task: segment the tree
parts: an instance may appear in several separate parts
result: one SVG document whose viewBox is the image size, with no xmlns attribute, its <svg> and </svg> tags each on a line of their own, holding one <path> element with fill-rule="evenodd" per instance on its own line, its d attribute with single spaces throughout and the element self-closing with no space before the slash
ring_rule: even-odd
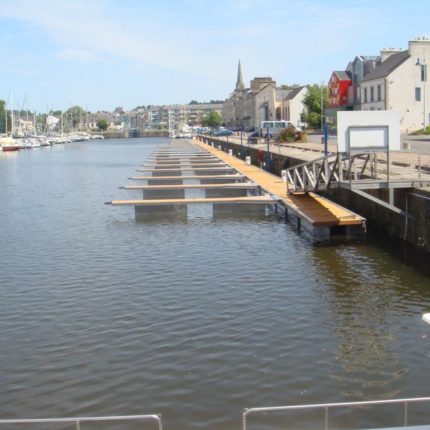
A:
<svg viewBox="0 0 430 430">
<path fill-rule="evenodd" d="M 305 111 L 301 115 L 301 121 L 306 123 L 309 128 L 321 128 L 321 109 L 324 115 L 324 110 L 328 103 L 327 90 L 327 86 L 321 86 L 314 84 L 310 86 L 309 85 L 307 94 L 304 98 L 303 103 L 305 107 Z M 322 110 L 321 107 L 321 94 L 323 103 Z"/>
<path fill-rule="evenodd" d="M 102 118 L 103 119 L 99 119 L 96 124 L 100 131 L 106 131 L 108 129 L 109 125 L 108 121 L 107 120 Z"/>
<path fill-rule="evenodd" d="M 210 111 L 207 115 L 202 118 L 202 125 L 208 127 L 217 127 L 221 125 L 222 123 L 222 117 L 220 113 L 216 111 Z"/>
<path fill-rule="evenodd" d="M 197 105 L 198 103 L 199 102 L 195 100 L 191 100 L 189 103 L 189 105 Z"/>
<path fill-rule="evenodd" d="M 6 113 L 5 106 L 6 104 L 4 100 L 0 100 L 0 131 L 1 133 L 5 133 L 6 131 Z"/>
<path fill-rule="evenodd" d="M 77 105 L 70 107 L 65 113 L 64 116 L 64 120 L 70 123 L 72 127 L 72 128 L 76 128 L 85 121 L 86 114 L 85 110 L 81 107 Z"/>
</svg>

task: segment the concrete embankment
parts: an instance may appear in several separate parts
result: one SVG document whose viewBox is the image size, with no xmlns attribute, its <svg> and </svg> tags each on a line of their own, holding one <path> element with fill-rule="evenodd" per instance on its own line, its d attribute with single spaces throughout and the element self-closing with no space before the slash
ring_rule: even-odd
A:
<svg viewBox="0 0 430 430">
<path fill-rule="evenodd" d="M 157 138 L 168 137 L 169 135 L 168 131 L 158 130 L 145 131 L 141 130 L 129 130 L 125 131 L 107 131 L 103 133 L 98 133 L 103 135 L 105 139 L 111 139 L 134 138 L 144 138 L 146 137 L 151 138 Z"/>
<path fill-rule="evenodd" d="M 423 252 L 430 252 L 430 193 L 429 188 L 410 188 L 394 189 L 394 205 L 399 209 L 398 213 L 392 210 L 346 189 L 334 188 L 328 190 L 324 195 L 333 201 L 353 211 L 366 218 L 370 229 L 383 233 L 391 237 L 399 239 L 413 245 Z M 272 173 L 281 176 L 282 170 L 321 156 L 323 154 L 316 152 L 302 152 L 292 149 L 282 148 L 282 153 L 273 144 L 270 150 L 270 158 L 267 157 L 267 149 L 261 145 L 253 146 L 211 137 L 203 137 L 204 142 L 212 143 L 226 152 L 230 149 L 238 156 L 243 159 L 247 156 L 251 157 L 252 164 L 260 166 L 270 160 L 269 166 Z M 382 200 L 388 202 L 388 191 L 383 189 L 368 190 L 369 194 Z"/>
</svg>

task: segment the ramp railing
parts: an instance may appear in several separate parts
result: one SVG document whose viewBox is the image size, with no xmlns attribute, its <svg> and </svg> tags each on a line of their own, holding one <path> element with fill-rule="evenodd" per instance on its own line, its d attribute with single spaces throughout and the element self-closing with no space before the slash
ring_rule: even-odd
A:
<svg viewBox="0 0 430 430">
<path fill-rule="evenodd" d="M 376 179 L 377 175 L 377 162 L 376 153 L 367 153 L 347 154 L 339 153 L 320 157 L 309 162 L 302 163 L 287 169 L 284 174 L 287 182 L 287 193 L 325 191 L 332 186 L 347 182 L 357 181 L 366 178 Z"/>
<path fill-rule="evenodd" d="M 316 404 L 300 405 L 252 408 L 244 409 L 242 417 L 242 429 L 247 430 L 247 417 L 252 414 L 263 413 L 278 412 L 283 411 L 287 412 L 298 411 L 321 410 L 324 418 L 324 430 L 330 430 L 329 423 L 330 411 L 334 409 L 381 405 L 397 404 L 403 407 L 403 421 L 401 425 L 404 427 L 408 427 L 409 417 L 408 407 L 410 403 L 430 402 L 430 397 L 423 397 L 419 398 L 400 399 L 386 400 L 366 401 L 352 402 L 334 403 Z"/>
</svg>

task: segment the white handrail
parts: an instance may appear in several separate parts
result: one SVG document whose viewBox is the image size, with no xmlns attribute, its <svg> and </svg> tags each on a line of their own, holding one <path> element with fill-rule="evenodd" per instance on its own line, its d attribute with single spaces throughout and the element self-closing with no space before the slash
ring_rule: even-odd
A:
<svg viewBox="0 0 430 430">
<path fill-rule="evenodd" d="M 400 399 L 367 401 L 349 402 L 333 403 L 317 404 L 299 405 L 264 407 L 248 408 L 244 409 L 242 417 L 242 425 L 243 430 L 246 430 L 247 418 L 251 413 L 299 410 L 316 409 L 324 409 L 324 429 L 328 430 L 328 412 L 330 408 L 347 407 L 367 406 L 389 404 L 395 404 L 402 403 L 404 406 L 404 419 L 403 425 L 407 427 L 408 421 L 408 404 L 415 402 L 430 402 L 430 397 L 421 397 L 419 398 Z"/>
<path fill-rule="evenodd" d="M 47 423 L 76 423 L 76 429 L 80 430 L 80 423 L 87 422 L 115 421 L 125 421 L 152 420 L 156 422 L 159 430 L 163 430 L 162 426 L 161 415 L 154 414 L 150 415 L 137 415 L 117 416 L 95 417 L 79 417 L 57 418 L 49 418 L 27 419 L 0 419 L 0 426 L 3 424 L 24 424 Z"/>
</svg>

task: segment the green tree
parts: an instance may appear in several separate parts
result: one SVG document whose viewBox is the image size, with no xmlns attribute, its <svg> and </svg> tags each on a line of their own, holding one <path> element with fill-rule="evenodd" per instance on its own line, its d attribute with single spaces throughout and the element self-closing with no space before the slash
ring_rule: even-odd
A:
<svg viewBox="0 0 430 430">
<path fill-rule="evenodd" d="M 321 110 L 324 116 L 324 110 L 327 106 L 328 103 L 327 88 L 326 86 L 321 86 L 314 84 L 308 87 L 308 92 L 303 101 L 305 108 L 301 115 L 301 121 L 307 124 L 308 128 L 321 128 Z M 321 107 L 321 100 L 322 99 L 323 104 Z"/>
<path fill-rule="evenodd" d="M 189 105 L 197 105 L 198 103 L 199 102 L 195 100 L 191 100 L 189 103 Z"/>
<path fill-rule="evenodd" d="M 70 107 L 65 113 L 64 116 L 64 121 L 66 121 L 70 124 L 72 128 L 76 128 L 81 124 L 83 124 L 86 116 L 86 114 L 85 110 L 81 107 L 77 105 Z"/>
<path fill-rule="evenodd" d="M 5 106 L 6 104 L 4 100 L 0 100 L 0 131 L 1 133 L 5 133 L 6 131 L 6 113 Z"/>
<path fill-rule="evenodd" d="M 208 127 L 217 127 L 221 125 L 222 123 L 222 117 L 220 113 L 216 111 L 210 111 L 207 115 L 202 118 L 202 125 Z"/>
<path fill-rule="evenodd" d="M 109 125 L 108 121 L 105 119 L 102 118 L 98 120 L 96 124 L 100 131 L 106 131 L 108 129 Z"/>
</svg>

